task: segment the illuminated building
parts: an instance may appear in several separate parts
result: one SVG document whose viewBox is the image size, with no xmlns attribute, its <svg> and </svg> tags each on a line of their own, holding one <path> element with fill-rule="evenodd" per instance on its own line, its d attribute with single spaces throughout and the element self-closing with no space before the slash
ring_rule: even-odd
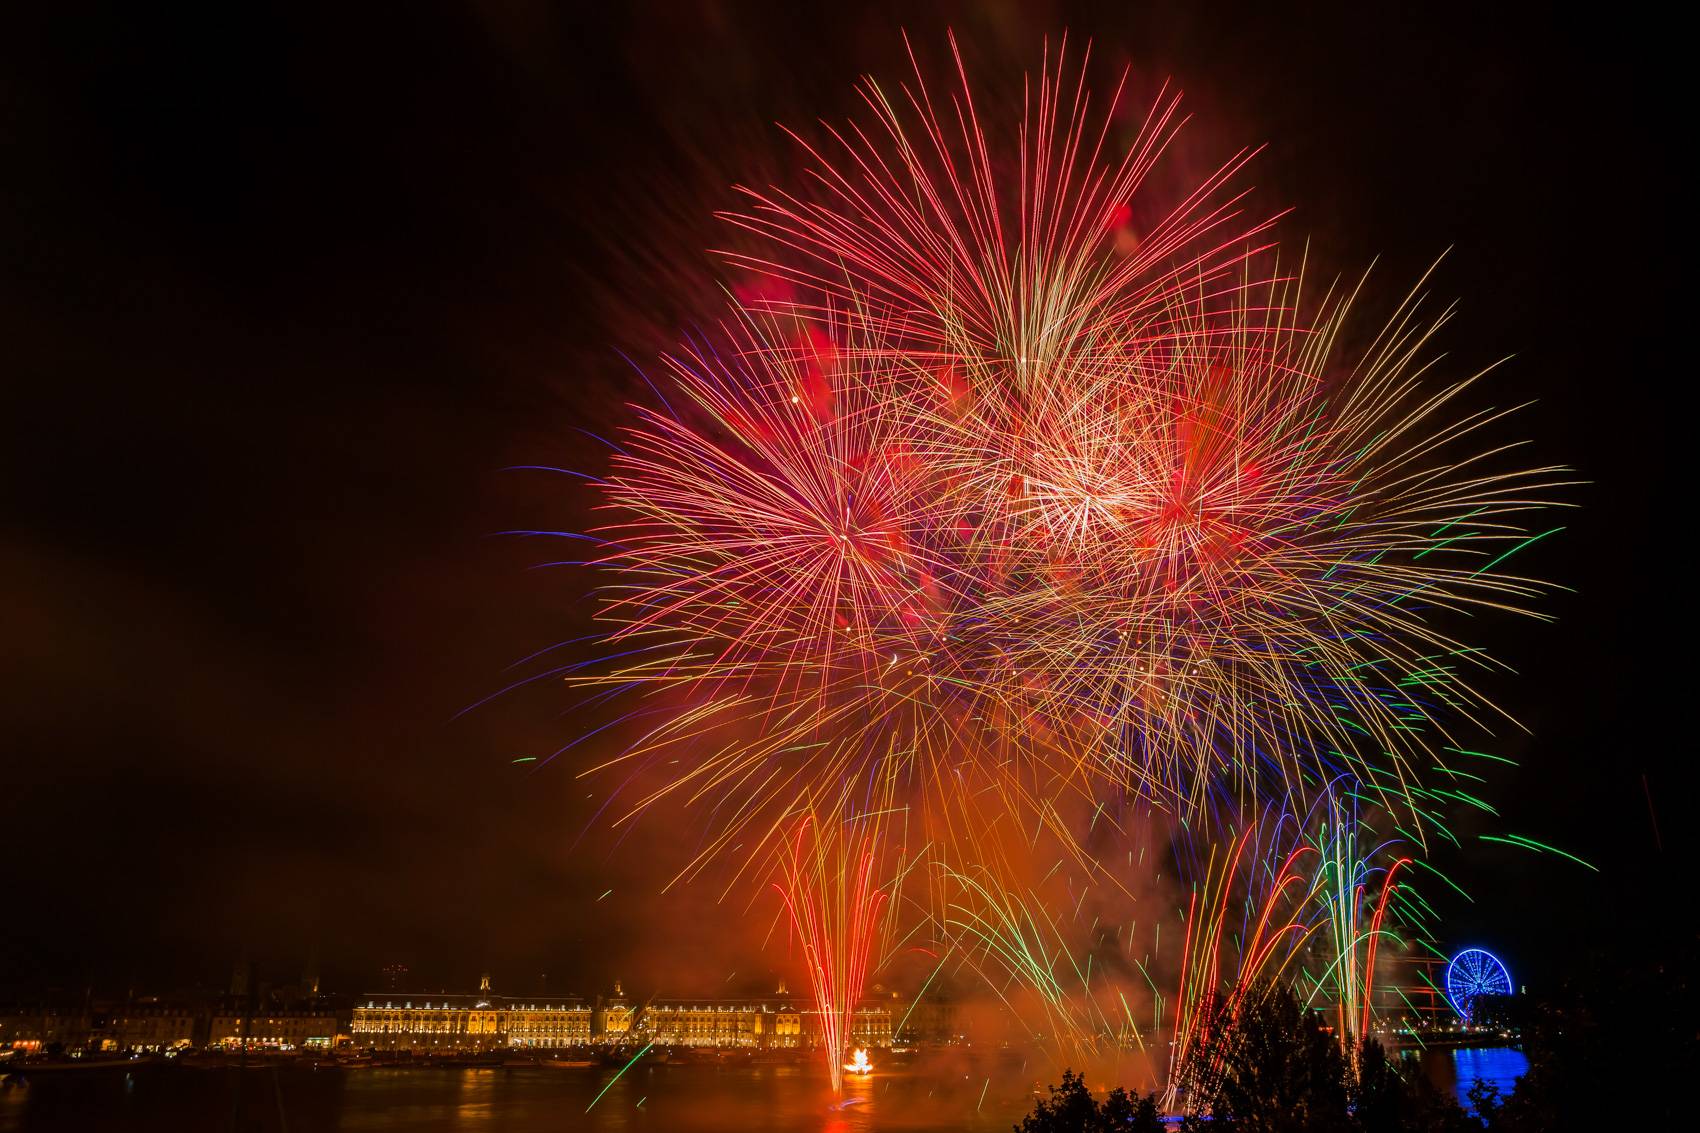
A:
<svg viewBox="0 0 1700 1133">
<path fill-rule="evenodd" d="M 516 1047 L 547 1049 L 588 1045 L 592 1040 L 592 1013 L 590 1008 L 579 1002 L 548 1002 L 528 1001 L 524 1004 L 511 1006 L 507 1014 L 507 1044 Z"/>
<path fill-rule="evenodd" d="M 197 1028 L 205 1017 L 190 1006 L 153 1001 L 131 1004 L 96 1018 L 88 1042 L 89 1049 L 104 1051 L 130 1050 L 149 1053 L 183 1049 L 197 1045 Z"/>
<path fill-rule="evenodd" d="M 599 998 L 591 1011 L 591 1031 L 593 1040 L 616 1043 L 622 1042 L 632 1027 L 633 1012 L 623 993 L 620 981 L 615 979 L 613 996 L 606 1000 Z"/>
<path fill-rule="evenodd" d="M 199 1048 L 260 1050 L 284 1053 L 334 1047 L 342 1028 L 334 1006 L 327 1000 L 313 1000 L 292 1006 L 272 1001 L 257 1006 L 224 996 L 210 1002 L 187 998 L 142 997 L 119 1003 L 95 1004 L 92 1011 L 48 1006 L 0 1007 L 0 1048 L 35 1054 L 61 1048 L 65 1051 L 161 1053 Z"/>
<path fill-rule="evenodd" d="M 481 995 L 421 995 L 417 998 L 387 995 L 370 997 L 355 1005 L 349 1033 L 355 1045 L 382 1051 L 458 1052 L 494 1049 L 508 1045 L 508 1030 L 511 1013 L 504 1004 Z M 583 1030 L 588 1035 L 589 1011 L 571 1004 L 542 1005 L 533 1014 L 551 1016 L 549 1025 L 538 1020 L 533 1027 L 549 1026 L 578 1011 L 583 1015 Z"/>
<path fill-rule="evenodd" d="M 80 1047 L 87 1041 L 91 1028 L 91 1019 L 87 1010 L 43 1004 L 21 1004 L 0 1008 L 0 1049 L 12 1049 L 27 1053 L 35 1053 L 57 1047 L 71 1048 Z"/>
<path fill-rule="evenodd" d="M 652 1044 L 663 1047 L 763 1050 L 806 1049 L 820 1045 L 819 1019 L 802 1001 L 783 993 L 769 997 L 711 998 L 657 997 L 641 1005 L 630 1004 L 617 980 L 614 995 L 589 1002 L 571 997 L 555 1000 L 492 996 L 487 990 L 477 995 L 371 995 L 355 1006 L 350 1030 L 354 1045 L 382 1051 L 463 1052 L 511 1048 L 548 1049 L 594 1045 Z M 894 1011 L 903 1001 L 870 998 L 857 1012 L 852 1034 L 854 1046 L 890 1047 Z"/>
<path fill-rule="evenodd" d="M 213 1049 L 248 1049 L 286 1052 L 313 1049 L 331 1049 L 339 1032 L 335 1015 L 319 1011 L 267 1011 L 250 1014 L 219 1013 L 212 1016 L 206 1047 Z"/>
</svg>

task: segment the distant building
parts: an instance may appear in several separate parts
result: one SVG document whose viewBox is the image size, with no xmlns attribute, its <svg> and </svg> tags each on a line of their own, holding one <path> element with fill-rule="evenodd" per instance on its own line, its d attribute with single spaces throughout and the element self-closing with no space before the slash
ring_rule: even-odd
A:
<svg viewBox="0 0 1700 1133">
<path fill-rule="evenodd" d="M 506 1014 L 505 1031 L 507 1045 L 516 1047 L 550 1049 L 588 1045 L 592 1040 L 592 1013 L 590 1008 L 581 1002 L 528 1001 L 521 1007 L 510 1008 Z"/>
<path fill-rule="evenodd" d="M 893 1039 L 900 1044 L 946 1045 L 964 1038 L 958 1029 L 960 1022 L 954 997 L 948 992 L 937 991 L 910 1005 L 906 1002 L 894 1024 L 902 1031 L 893 1035 Z"/>
<path fill-rule="evenodd" d="M 103 1012 L 96 1016 L 87 1043 L 88 1049 L 100 1051 L 130 1050 L 150 1053 L 184 1049 L 205 1044 L 205 1036 L 201 1029 L 206 1014 L 192 1006 L 150 1000 Z"/>
<path fill-rule="evenodd" d="M 80 1049 L 87 1043 L 91 1030 L 91 1015 L 86 1008 L 42 1002 L 18 1004 L 0 1007 L 0 1049 L 10 1049 L 25 1053 L 35 1053 L 56 1048 Z"/>
<path fill-rule="evenodd" d="M 252 1013 L 223 1011 L 212 1016 L 205 1046 L 211 1049 L 238 1050 L 242 1049 L 285 1052 L 333 1048 L 338 1034 L 338 1019 L 328 1011 L 307 1010 L 259 1010 Z"/>
<path fill-rule="evenodd" d="M 545 999 L 493 996 L 486 981 L 479 995 L 369 995 L 355 1005 L 349 1032 L 354 1045 L 383 1051 L 468 1052 L 514 1048 L 551 1049 L 581 1046 L 650 1043 L 660 1046 L 736 1049 L 793 1049 L 817 1047 L 821 1041 L 820 1016 L 792 995 L 712 999 L 660 997 L 641 1005 L 630 1004 L 617 980 L 613 995 L 588 1002 L 579 998 Z M 858 1009 L 850 1042 L 855 1046 L 890 1047 L 894 1025 L 893 1008 L 903 1001 L 870 998 Z"/>
<path fill-rule="evenodd" d="M 510 1035 L 517 1034 L 530 1040 L 525 1046 L 572 1046 L 591 1041 L 592 1007 L 578 1001 L 530 1004 L 523 1010 L 511 1008 L 506 1001 L 481 995 L 432 995 L 404 996 L 385 993 L 355 1003 L 349 1033 L 354 1045 L 382 1051 L 451 1052 L 493 1050 L 510 1045 Z"/>
</svg>

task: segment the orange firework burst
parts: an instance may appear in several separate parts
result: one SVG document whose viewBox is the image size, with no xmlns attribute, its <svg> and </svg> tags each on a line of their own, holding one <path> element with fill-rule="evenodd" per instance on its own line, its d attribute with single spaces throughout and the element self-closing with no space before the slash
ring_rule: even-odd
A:
<svg viewBox="0 0 1700 1133">
<path fill-rule="evenodd" d="M 1235 184 L 1245 152 L 1169 200 L 1150 186 L 1179 122 L 1176 97 L 1163 93 L 1127 139 L 1060 51 L 1046 62 L 1008 126 L 982 113 L 958 59 L 959 90 L 935 102 L 922 75 L 894 91 L 867 84 L 868 119 L 804 142 L 802 183 L 749 192 L 731 262 L 755 277 L 718 327 L 665 359 L 674 385 L 622 435 L 601 488 L 608 661 L 572 681 L 638 699 L 659 721 L 598 767 L 638 767 L 622 822 L 667 799 L 703 806 L 711 829 L 685 876 L 741 846 L 740 874 L 779 862 L 780 884 L 821 1005 L 836 1085 L 852 1003 L 866 975 L 880 900 L 881 819 L 829 870 L 821 848 L 872 815 L 903 814 L 900 844 L 920 847 L 970 902 L 934 895 L 929 908 L 1054 998 L 1049 954 L 1028 941 L 1056 929 L 990 879 L 1013 875 L 996 862 L 1045 836 L 1100 882 L 1114 880 L 1081 841 L 1080 819 L 1132 803 L 1173 813 L 1206 838 L 1259 800 L 1291 798 L 1297 811 L 1343 776 L 1421 838 L 1435 820 L 1422 782 L 1444 766 L 1452 728 L 1495 712 L 1464 676 L 1493 662 L 1450 634 L 1458 615 L 1523 608 L 1542 586 L 1500 569 L 1512 553 L 1549 533 L 1526 524 L 1563 469 L 1506 469 L 1497 411 L 1459 408 L 1473 379 L 1432 385 L 1429 340 L 1443 322 L 1414 290 L 1363 350 L 1340 348 L 1357 288 L 1306 290 L 1304 264 L 1281 260 Z M 1259 924 L 1252 967 L 1273 963 L 1292 925 Z M 1221 925 L 1204 919 L 1186 961 L 1213 964 Z M 1182 1041 L 1209 1004 L 1180 1002 Z M 1184 986 L 1214 989 L 1214 968 Z M 813 827 L 794 824 L 835 798 Z M 1274 893 L 1296 878 L 1289 858 Z"/>
</svg>

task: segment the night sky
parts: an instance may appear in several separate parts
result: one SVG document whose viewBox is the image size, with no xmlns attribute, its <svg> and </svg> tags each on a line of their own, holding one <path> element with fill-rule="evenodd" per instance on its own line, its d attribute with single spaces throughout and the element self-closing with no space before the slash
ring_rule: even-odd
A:
<svg viewBox="0 0 1700 1133">
<path fill-rule="evenodd" d="M 1468 852 L 1437 859 L 1477 897 L 1438 901 L 1447 939 L 1501 948 L 1521 977 L 1550 981 L 1580 953 L 1692 920 L 1687 663 L 1670 663 L 1688 620 L 1686 505 L 1692 458 L 1677 453 L 1687 211 L 1676 211 L 1673 164 L 1692 127 L 1675 125 L 1676 39 L 1655 30 L 1530 10 L 1484 17 L 1469 6 L 1285 16 L 1273 4 L 44 6 L 0 25 L 0 381 L 4 383 L 5 506 L 0 510 L 0 987 L 220 984 L 241 953 L 291 980 L 315 948 L 331 988 L 374 985 L 380 965 L 403 961 L 425 985 L 464 988 L 482 968 L 503 988 L 767 981 L 748 933 L 703 929 L 736 918 L 707 891 L 657 900 L 655 831 L 582 837 L 594 788 L 574 779 L 577 754 L 533 768 L 588 724 L 565 714 L 566 694 L 539 684 L 458 719 L 455 713 L 511 680 L 505 668 L 533 651 L 585 631 L 588 580 L 572 571 L 532 569 L 556 550 L 498 532 L 582 523 L 585 498 L 567 479 L 503 470 L 521 464 L 600 465 L 599 444 L 640 386 L 617 351 L 650 360 L 663 339 L 713 303 L 703 251 L 732 182 L 784 171 L 776 120 L 804 124 L 851 111 L 860 74 L 900 78 L 902 25 L 940 66 L 953 24 L 974 63 L 1006 76 L 1037 62 L 1043 34 L 1093 36 L 1099 59 L 1174 76 L 1196 118 L 1187 144 L 1220 154 L 1268 143 L 1248 179 L 1271 208 L 1295 205 L 1281 232 L 1332 268 L 1377 270 L 1391 296 L 1451 246 L 1433 291 L 1463 301 L 1441 344 L 1459 375 L 1514 353 L 1476 397 L 1500 406 L 1538 399 L 1517 430 L 1588 481 L 1554 537 L 1522 565 L 1571 588 L 1546 602 L 1556 624 L 1500 620 L 1477 635 L 1521 672 L 1485 685 L 1532 730 L 1488 749 L 1518 757 L 1489 791 L 1499 827 L 1565 846 L 1601 872 L 1472 840 L 1492 827 L 1460 819 Z"/>
</svg>

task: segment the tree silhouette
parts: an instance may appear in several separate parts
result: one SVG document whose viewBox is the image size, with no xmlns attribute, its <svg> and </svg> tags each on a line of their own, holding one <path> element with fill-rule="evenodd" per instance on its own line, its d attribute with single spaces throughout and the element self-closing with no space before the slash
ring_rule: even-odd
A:
<svg viewBox="0 0 1700 1133">
<path fill-rule="evenodd" d="M 1065 1069 L 1060 1085 L 1050 1087 L 1050 1097 L 1036 1103 L 1035 1110 L 1014 1127 L 1017 1133 L 1133 1133 L 1160 1133 L 1163 1127 L 1153 1094 L 1142 1097 L 1131 1095 L 1121 1088 L 1114 1089 L 1101 1104 L 1094 1099 L 1083 1078 Z"/>
<path fill-rule="evenodd" d="M 1377 1040 L 1364 1040 L 1359 1049 L 1356 1079 L 1351 1083 L 1350 1094 L 1354 1128 L 1366 1133 L 1469 1133 L 1481 1130 L 1481 1125 L 1467 1115 L 1454 1099 L 1442 1095 L 1420 1076 L 1405 1077 Z"/>
<path fill-rule="evenodd" d="M 1528 1016 L 1521 1029 L 1531 1068 L 1509 1094 L 1480 1079 L 1469 1089 L 1472 1115 L 1369 1040 L 1358 1047 L 1355 1073 L 1317 1014 L 1304 1007 L 1288 987 L 1252 988 L 1213 1014 L 1184 1075 L 1188 1088 L 1182 1129 L 1190 1133 L 1560 1133 L 1616 1127 L 1596 1090 L 1633 1043 L 1636 1073 L 1654 1087 L 1638 1093 L 1624 1120 L 1638 1129 L 1687 1129 L 1688 1088 L 1700 1069 L 1694 1019 L 1700 1016 L 1692 973 L 1700 967 L 1700 946 L 1688 939 L 1632 965 L 1597 960 L 1540 1001 L 1516 1005 Z M 1155 1133 L 1164 1127 L 1153 1096 L 1141 1097 L 1117 1089 L 1098 1103 L 1080 1077 L 1070 1071 L 1015 1129 L 1021 1133 Z"/>
<path fill-rule="evenodd" d="M 1196 1056 L 1186 1129 L 1245 1133 L 1465 1133 L 1482 1128 L 1453 1101 L 1440 1095 L 1421 1077 L 1404 1075 L 1378 1042 L 1369 1039 L 1358 1047 L 1355 1074 L 1335 1038 L 1316 1013 L 1303 1006 L 1289 988 L 1255 988 L 1237 999 L 1237 1010 L 1221 1009 L 1210 1023 L 1208 1040 Z"/>
<path fill-rule="evenodd" d="M 1323 1027 L 1317 1014 L 1303 1007 L 1286 987 L 1260 987 L 1235 1000 L 1234 1009 L 1220 1008 L 1197 1055 L 1202 1072 L 1197 1074 L 1192 1107 L 1197 1114 L 1209 1114 L 1212 1129 L 1249 1133 L 1325 1133 L 1350 1129 L 1345 1061 L 1337 1042 Z"/>
</svg>

